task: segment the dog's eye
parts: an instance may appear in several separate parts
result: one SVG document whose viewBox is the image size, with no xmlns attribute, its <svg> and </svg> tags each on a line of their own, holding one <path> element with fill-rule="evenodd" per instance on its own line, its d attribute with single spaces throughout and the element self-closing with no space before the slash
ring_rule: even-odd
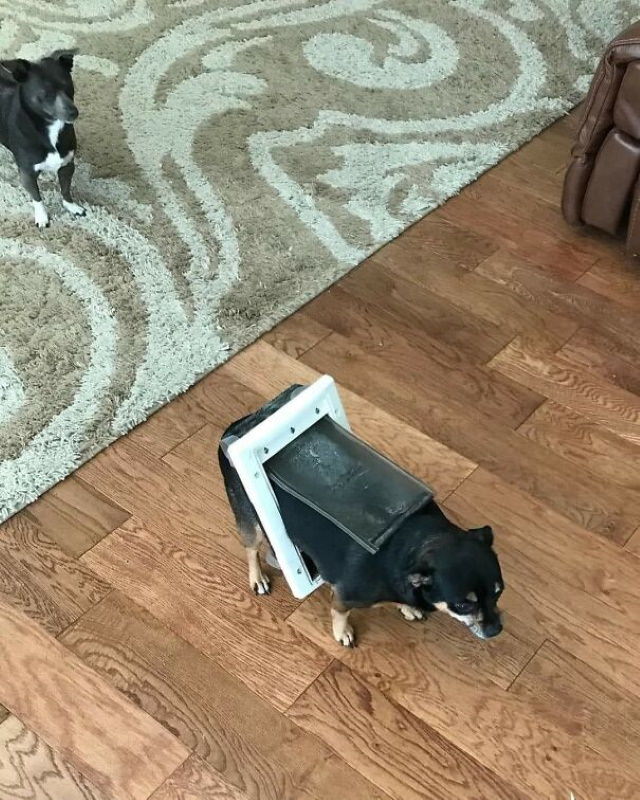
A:
<svg viewBox="0 0 640 800">
<path fill-rule="evenodd" d="M 461 614 L 466 614 L 470 613 L 473 609 L 474 603 L 468 600 L 466 600 L 461 602 L 452 604 L 452 608 L 456 613 Z"/>
</svg>

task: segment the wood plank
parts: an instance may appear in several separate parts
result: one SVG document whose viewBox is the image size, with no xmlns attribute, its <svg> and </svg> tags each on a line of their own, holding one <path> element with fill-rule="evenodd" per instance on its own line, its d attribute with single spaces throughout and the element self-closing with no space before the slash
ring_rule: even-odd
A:
<svg viewBox="0 0 640 800">
<path fill-rule="evenodd" d="M 533 352 L 516 339 L 490 362 L 489 366 L 515 381 L 519 382 L 578 413 L 596 422 L 618 436 L 632 443 L 640 444 L 640 398 L 600 379 L 588 372 L 575 367 L 558 356 Z"/>
<path fill-rule="evenodd" d="M 621 487 L 607 487 L 607 497 L 602 497 L 602 481 L 585 467 L 581 469 L 543 447 L 502 425 L 500 420 L 481 413 L 470 404 L 461 404 L 455 398 L 443 397 L 436 391 L 432 391 L 427 381 L 409 383 L 408 376 L 395 373 L 386 361 L 364 353 L 334 334 L 303 356 L 303 360 L 322 372 L 329 372 L 345 386 L 468 458 L 547 503 L 551 507 L 588 528 L 623 543 L 640 522 L 640 509 L 636 495 Z M 437 471 L 426 481 L 435 480 Z"/>
<path fill-rule="evenodd" d="M 69 557 L 76 558 L 121 524 L 130 516 L 130 512 L 111 501 L 94 488 L 88 486 L 72 475 L 57 485 L 21 512 L 26 519 L 37 524 Z"/>
<path fill-rule="evenodd" d="M 6 603 L 23 612 L 54 636 L 67 627 L 89 608 L 107 595 L 111 588 L 108 584 L 101 580 L 85 566 L 70 558 L 39 528 L 18 514 L 4 524 L 0 538 L 0 598 Z"/>
<path fill-rule="evenodd" d="M 98 487 L 111 500 L 129 509 L 138 518 L 167 537 L 178 536 L 183 543 L 190 539 L 190 546 L 198 547 L 206 541 L 219 544 L 239 559 L 245 560 L 244 550 L 231 519 L 218 468 L 215 461 L 215 452 L 211 453 L 205 468 L 211 479 L 209 486 L 205 480 L 195 483 L 152 455 L 150 450 L 129 434 L 106 449 L 80 468 L 76 475 L 89 486 Z M 263 403 L 264 399 L 248 388 L 229 377 L 219 377 L 212 383 L 205 379 L 188 393 L 198 393 L 200 407 L 213 419 L 223 425 Z"/>
<path fill-rule="evenodd" d="M 635 258 L 629 257 L 625 258 L 620 253 L 615 259 L 609 258 L 600 259 L 597 263 L 581 276 L 578 283 L 613 300 L 620 305 L 636 310 L 640 310 L 640 266 Z"/>
<path fill-rule="evenodd" d="M 296 701 L 287 714 L 305 728 L 321 736 L 358 771 L 369 776 L 374 783 L 396 800 L 475 800 L 479 797 L 525 800 L 525 795 L 476 762 L 404 709 L 385 698 L 383 694 L 354 676 L 346 666 L 335 663 Z"/>
<path fill-rule="evenodd" d="M 206 481 L 195 482 L 171 468 L 167 462 L 153 458 L 128 436 L 103 451 L 80 468 L 78 475 L 91 486 L 98 486 L 109 497 L 130 507 L 135 517 L 166 536 L 177 535 L 191 538 L 195 544 L 205 538 L 223 547 L 239 559 L 244 561 L 244 550 L 231 519 L 218 470 L 214 466 L 215 453 L 211 453 L 207 465 L 207 474 L 212 476 L 211 486 L 205 486 Z"/>
<path fill-rule="evenodd" d="M 226 783 L 196 756 L 192 756 L 153 794 L 150 800 L 247 800 L 253 796 Z M 316 769 L 309 774 L 305 785 L 296 790 L 295 800 L 332 800 L 336 797 L 347 797 L 352 800 L 388 800 L 388 795 L 384 794 L 370 783 L 365 781 L 353 770 L 340 762 L 348 771 L 350 776 L 356 776 L 355 782 L 350 782 L 334 769 L 327 773 L 326 764 L 337 761 L 336 755 L 329 755 L 325 761 L 317 765 Z M 360 788 L 364 783 L 367 793 L 360 792 Z"/>
<path fill-rule="evenodd" d="M 560 134 L 568 144 L 571 144 L 583 120 L 585 109 L 585 101 L 583 100 L 570 111 L 563 116 L 541 134 L 546 137 L 547 133 Z"/>
<path fill-rule="evenodd" d="M 531 143 L 515 153 L 509 156 L 501 163 L 500 178 L 515 186 L 526 187 L 526 193 L 541 201 L 559 206 L 561 198 L 564 179 L 564 170 L 566 159 L 562 148 L 549 148 L 546 142 L 541 143 L 537 137 Z"/>
<path fill-rule="evenodd" d="M 266 399 L 246 385 L 227 377 L 222 377 L 215 371 L 206 376 L 189 391 L 195 395 L 206 410 L 207 420 L 224 428 L 239 418 L 259 407 Z"/>
<path fill-rule="evenodd" d="M 453 265 L 466 271 L 471 271 L 486 258 L 497 251 L 498 246 L 493 239 L 459 226 L 452 222 L 430 214 L 410 226 L 395 242 L 408 241 L 414 248 L 422 250 L 429 254 L 429 264 L 436 270 L 446 265 Z M 383 253 L 393 247 L 394 241 L 383 247 L 376 255 Z"/>
<path fill-rule="evenodd" d="M 209 375 L 202 380 L 154 414 L 146 421 L 128 434 L 129 440 L 157 458 L 161 457 L 208 422 L 227 424 L 233 420 L 235 411 L 241 416 L 249 409 L 262 401 L 245 387 L 232 381 L 211 380 Z"/>
<path fill-rule="evenodd" d="M 252 595 L 247 581 L 244 590 L 230 582 L 221 568 L 216 572 L 204 567 L 199 559 L 133 520 L 95 546 L 82 558 L 92 569 L 146 609 L 169 628 L 240 679 L 251 689 L 281 710 L 287 708 L 327 665 L 329 659 L 314 645 L 268 610 L 268 603 Z"/>
<path fill-rule="evenodd" d="M 320 323 L 303 314 L 298 313 L 286 319 L 261 338 L 265 341 L 293 358 L 299 357 L 324 338 L 329 335 L 331 331 Z"/>
<path fill-rule="evenodd" d="M 438 216 L 474 231 L 492 236 L 499 245 L 516 257 L 529 261 L 551 275 L 573 281 L 595 263 L 599 254 L 593 252 L 592 243 L 584 240 L 566 225 L 562 236 L 558 230 L 546 231 L 545 211 L 549 204 L 537 203 L 534 198 L 525 198 L 521 191 L 517 193 L 518 201 L 514 209 L 513 200 L 508 202 L 483 191 L 483 183 L 479 182 L 466 188 L 433 213 Z M 532 216 L 524 219 L 516 207 L 527 205 Z"/>
<path fill-rule="evenodd" d="M 50 597 L 42 593 L 39 588 L 34 586 L 32 577 L 28 570 L 8 554 L 3 554 L 0 560 L 0 598 L 25 614 L 39 624 L 52 635 L 56 635 L 70 625 L 74 618 L 65 614 Z"/>
<path fill-rule="evenodd" d="M 592 262 L 590 269 L 601 260 L 611 261 L 624 258 L 624 251 L 622 243 L 614 237 L 601 233 L 585 235 L 585 230 L 568 225 L 562 216 L 560 191 L 549 201 L 539 198 L 530 190 L 528 185 L 512 180 L 508 170 L 486 172 L 482 180 L 468 186 L 465 190 L 478 204 L 518 220 L 522 228 L 533 226 L 543 230 L 545 235 L 575 245 L 581 252 L 589 254 Z M 544 265 L 547 273 L 580 281 L 580 276 L 568 275 L 564 263 Z M 559 175 L 557 179 L 560 189 L 563 181 L 563 175 Z"/>
<path fill-rule="evenodd" d="M 438 259 L 434 265 L 432 252 L 419 238 L 404 235 L 380 250 L 367 262 L 367 270 L 372 265 L 380 265 L 395 275 L 414 282 L 474 316 L 482 319 L 508 332 L 511 339 L 517 334 L 535 338 L 543 346 L 558 348 L 576 331 L 578 323 L 565 315 L 534 305 L 515 295 L 507 288 L 475 271 L 470 271 L 454 262 Z M 432 220 L 430 215 L 424 222 Z"/>
<path fill-rule="evenodd" d="M 0 648 L 0 700 L 29 728 L 40 736 L 99 790 L 120 800 L 145 800 L 188 755 L 188 751 L 157 723 L 122 697 L 78 658 L 49 636 L 36 624 L 0 600 L 0 637 L 12 646 Z"/>
<path fill-rule="evenodd" d="M 524 599 L 518 612 L 526 614 L 525 621 L 530 626 L 538 625 L 546 635 L 578 658 L 588 659 L 591 665 L 633 694 L 640 695 L 637 679 L 640 647 L 640 564 L 629 553 L 565 520 L 543 505 L 480 469 L 446 500 L 445 507 L 467 526 L 490 523 L 494 528 L 496 543 L 506 581 Z"/>
<path fill-rule="evenodd" d="M 383 307 L 362 302 L 340 287 L 333 287 L 307 306 L 305 312 L 365 352 L 370 352 L 392 364 L 394 372 L 399 371 L 408 376 L 416 375 L 427 379 L 431 387 L 443 396 L 454 396 L 461 402 L 469 402 L 482 412 L 500 417 L 507 426 L 516 427 L 543 401 L 543 397 L 510 380 L 496 380 L 490 370 L 467 360 L 463 352 L 428 336 L 388 314 Z"/>
<path fill-rule="evenodd" d="M 518 432 L 546 447 L 577 465 L 588 463 L 590 470 L 604 479 L 637 492 L 640 491 L 640 472 L 629 469 L 629 464 L 640 458 L 640 451 L 637 446 L 617 436 L 596 422 L 554 401 L 548 401 L 539 408 L 518 428 Z"/>
<path fill-rule="evenodd" d="M 355 649 L 339 648 L 337 657 L 370 686 L 406 709 L 485 767 L 514 785 L 529 797 L 547 800 L 567 800 L 570 791 L 589 800 L 611 800 L 609 781 L 617 788 L 616 798 L 635 798 L 639 782 L 629 778 L 621 779 L 617 762 L 593 752 L 585 742 L 567 734 L 563 728 L 538 718 L 535 705 L 504 690 L 492 680 L 491 673 L 477 667 L 477 659 L 469 662 L 445 659 L 440 646 L 413 646 L 414 637 L 436 624 L 449 627 L 461 642 L 466 638 L 480 652 L 488 645 L 497 647 L 495 657 L 498 662 L 501 637 L 489 642 L 478 642 L 458 623 L 435 616 L 424 623 L 408 623 L 395 618 L 385 609 L 377 609 L 358 615 L 359 646 Z M 299 624 L 320 628 L 326 625 L 327 607 L 312 595 L 293 616 Z M 509 633 L 519 633 L 519 621 L 508 612 L 513 592 L 510 588 L 505 598 L 509 600 L 506 622 Z M 314 603 L 319 615 L 315 621 L 300 616 L 309 603 Z M 408 628 L 416 633 L 408 639 Z M 336 725 L 342 724 L 341 717 L 336 716 Z M 385 622 L 385 618 L 394 619 L 394 624 Z"/>
<path fill-rule="evenodd" d="M 576 366 L 584 369 L 625 390 L 640 396 L 640 368 L 638 364 L 638 357 L 634 348 L 628 346 L 618 338 L 611 337 L 606 334 L 586 328 L 582 328 L 560 349 L 559 354 L 563 359 Z"/>
<path fill-rule="evenodd" d="M 475 463 L 381 408 L 376 402 L 370 402 L 345 388 L 344 382 L 339 389 L 342 400 L 354 431 L 377 449 L 412 473 L 432 486 L 440 498 L 447 495 L 476 467 Z M 236 356 L 220 368 L 219 372 L 230 375 L 266 396 L 273 396 L 294 382 L 309 383 L 318 378 L 320 373 L 307 365 L 289 358 L 262 342 L 257 342 Z"/>
<path fill-rule="evenodd" d="M 143 710 L 159 722 L 214 771 L 213 782 L 222 782 L 250 800 L 293 800 L 314 795 L 312 773 L 334 788 L 343 786 L 351 798 L 372 799 L 371 785 L 339 760 L 325 744 L 276 711 L 271 704 L 249 691 L 246 686 L 116 590 L 108 599 L 89 612 L 60 638 L 63 643 Z M 193 790 L 203 788 L 194 780 Z M 187 761 L 183 771 L 190 773 Z"/>
<path fill-rule="evenodd" d="M 448 300 L 418 285 L 415 281 L 407 280 L 383 268 L 371 259 L 344 277 L 339 285 L 362 302 L 378 306 L 400 322 L 459 350 L 472 362 L 484 363 L 509 342 L 510 335 L 497 325 L 471 315 Z"/>
<path fill-rule="evenodd" d="M 536 562 L 550 567 L 550 575 L 560 575 L 567 586 L 580 590 L 619 611 L 640 602 L 640 586 L 636 586 L 638 574 L 638 562 L 615 544 L 589 532 L 545 506 L 533 497 L 480 468 L 447 499 L 446 507 L 456 514 L 483 520 L 499 527 L 504 536 L 503 543 L 535 554 Z M 636 626 L 632 619 L 629 624 Z"/>
<path fill-rule="evenodd" d="M 332 656 L 346 660 L 352 668 L 365 669 L 373 651 L 384 652 L 387 641 L 397 642 L 408 661 L 403 665 L 396 665 L 395 680 L 411 683 L 411 662 L 427 659 L 437 671 L 463 676 L 473 673 L 481 674 L 489 681 L 506 690 L 524 667 L 545 638 L 538 628 L 528 628 L 518 619 L 513 619 L 508 609 L 504 616 L 505 629 L 502 635 L 479 646 L 477 641 L 460 624 L 441 614 L 432 614 L 423 622 L 407 622 L 395 607 L 389 606 L 352 611 L 352 616 L 358 639 L 358 648 L 346 655 L 345 648 L 334 641 L 331 633 L 330 612 L 331 597 L 328 587 L 323 587 L 305 600 L 288 620 L 303 634 Z"/>
<path fill-rule="evenodd" d="M 549 173 L 558 175 L 562 181 L 570 156 L 570 149 L 579 125 L 579 119 L 580 113 L 573 110 L 548 127 L 508 158 L 516 159 L 525 163 L 535 165 Z"/>
<path fill-rule="evenodd" d="M 630 537 L 625 546 L 625 550 L 632 553 L 640 558 L 640 526 L 637 531 Z"/>
<path fill-rule="evenodd" d="M 515 295 L 524 299 L 529 303 L 570 317 L 583 326 L 608 335 L 618 341 L 625 351 L 631 350 L 640 360 L 640 349 L 636 334 L 640 324 L 640 314 L 633 310 L 625 308 L 592 290 L 573 282 L 554 278 L 537 268 L 534 264 L 505 251 L 501 250 L 484 260 L 477 268 L 477 272 L 507 288 Z"/>
<path fill-rule="evenodd" d="M 245 550 L 240 540 L 218 469 L 214 449 L 204 452 L 201 448 L 202 462 L 193 465 L 182 463 L 177 455 L 171 460 L 178 466 L 175 471 L 169 464 L 151 457 L 127 436 L 116 447 L 108 448 L 81 469 L 84 477 L 115 498 L 124 499 L 136 513 L 132 525 L 139 523 L 150 530 L 169 547 L 174 545 L 197 558 L 203 570 L 219 575 L 243 594 L 249 589 Z M 262 598 L 262 605 L 280 619 L 284 619 L 297 607 L 297 602 L 286 589 L 283 581 L 275 581 L 272 593 Z M 193 475 L 196 470 L 201 476 L 197 481 Z"/>
<path fill-rule="evenodd" d="M 174 471 L 207 491 L 214 491 L 223 503 L 226 499 L 217 463 L 217 451 L 224 429 L 214 424 L 207 424 L 164 456 L 162 460 Z M 232 517 L 229 513 L 228 519 L 231 524 Z M 225 512 L 220 512 L 225 516 Z"/>
<path fill-rule="evenodd" d="M 148 800 L 248 800 L 252 796 L 229 784 L 200 759 L 195 756 L 191 756 L 172 774 Z"/>
<path fill-rule="evenodd" d="M 128 434 L 129 439 L 155 458 L 160 458 L 206 423 L 210 417 L 190 389 L 189 390 L 158 410 Z"/>
<path fill-rule="evenodd" d="M 539 717 L 565 729 L 569 735 L 582 738 L 596 751 L 618 762 L 622 771 L 637 778 L 640 773 L 640 766 L 637 756 L 640 751 L 640 699 L 619 689 L 601 674 L 583 662 L 569 655 L 560 646 L 546 641 L 509 690 L 521 697 L 526 697 L 534 703 Z"/>
<path fill-rule="evenodd" d="M 109 800 L 104 793 L 91 785 L 82 774 L 66 762 L 40 738 L 27 728 L 16 717 L 12 716 L 0 725 L 0 800 L 82 800 Z"/>
</svg>

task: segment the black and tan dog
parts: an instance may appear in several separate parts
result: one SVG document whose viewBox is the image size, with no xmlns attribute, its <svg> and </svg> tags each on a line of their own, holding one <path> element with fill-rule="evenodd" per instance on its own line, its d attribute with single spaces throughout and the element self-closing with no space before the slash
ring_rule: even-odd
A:
<svg viewBox="0 0 640 800">
<path fill-rule="evenodd" d="M 443 611 L 465 624 L 477 637 L 484 639 L 496 636 L 503 630 L 497 603 L 504 587 L 499 563 L 493 548 L 493 534 L 490 527 L 465 531 L 448 520 L 434 501 L 408 517 L 390 539 L 373 555 L 305 503 L 274 485 L 283 518 L 287 520 L 287 531 L 294 544 L 313 561 L 320 575 L 334 589 L 331 613 L 334 639 L 346 646 L 355 646 L 355 635 L 348 618 L 351 609 L 370 607 L 383 603 L 395 604 L 406 619 L 419 620 L 432 610 Z M 262 569 L 259 552 L 262 545 L 268 546 L 256 513 L 233 467 L 219 447 L 219 462 L 228 496 L 248 558 L 250 585 L 257 594 L 269 592 L 269 581 Z M 232 424 L 224 434 L 240 437 L 283 405 L 298 387 L 292 387 L 255 413 Z"/>
<path fill-rule="evenodd" d="M 38 176 L 44 172 L 57 173 L 65 210 L 75 216 L 84 216 L 85 210 L 72 200 L 71 185 L 74 169 L 74 158 L 77 144 L 73 124 L 79 114 L 74 102 L 74 85 L 71 76 L 74 57 L 72 52 L 58 51 L 36 62 L 18 59 L 0 61 L 0 142 L 12 152 L 19 171 L 20 181 L 32 199 L 36 226 L 43 228 L 49 225 L 49 217 L 38 188 Z"/>
</svg>

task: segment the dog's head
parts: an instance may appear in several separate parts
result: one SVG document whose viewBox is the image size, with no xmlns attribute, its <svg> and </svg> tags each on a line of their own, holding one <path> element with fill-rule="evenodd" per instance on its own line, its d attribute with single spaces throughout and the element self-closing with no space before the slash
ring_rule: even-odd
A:
<svg viewBox="0 0 640 800">
<path fill-rule="evenodd" d="M 23 101 L 33 114 L 49 123 L 57 121 L 72 124 L 78 116 L 78 110 L 74 103 L 74 88 L 71 75 L 73 66 L 74 53 L 67 51 L 57 51 L 35 63 L 22 59 L 5 60 L 0 62 L 2 76 L 20 85 Z"/>
<path fill-rule="evenodd" d="M 493 532 L 489 526 L 466 532 L 462 531 L 446 535 L 429 542 L 420 556 L 418 568 L 409 575 L 409 581 L 423 601 L 461 621 L 478 637 L 484 639 L 492 638 L 501 632 L 502 625 L 497 602 L 504 588 L 504 584 L 498 560 L 493 548 Z"/>
</svg>

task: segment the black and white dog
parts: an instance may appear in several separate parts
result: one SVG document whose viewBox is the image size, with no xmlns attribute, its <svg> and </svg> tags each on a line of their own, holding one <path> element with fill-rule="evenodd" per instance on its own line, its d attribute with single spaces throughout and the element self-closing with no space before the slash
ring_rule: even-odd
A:
<svg viewBox="0 0 640 800">
<path fill-rule="evenodd" d="M 38 187 L 38 175 L 43 172 L 57 172 L 65 210 L 76 216 L 84 216 L 84 209 L 72 201 L 71 184 L 75 166 L 76 137 L 73 124 L 78 116 L 78 110 L 74 103 L 74 87 L 71 75 L 74 57 L 72 52 L 58 51 L 36 62 L 19 59 L 0 61 L 0 142 L 11 151 L 19 170 L 21 184 L 28 192 L 33 202 L 36 224 L 40 229 L 49 225 L 49 218 Z"/>
</svg>

